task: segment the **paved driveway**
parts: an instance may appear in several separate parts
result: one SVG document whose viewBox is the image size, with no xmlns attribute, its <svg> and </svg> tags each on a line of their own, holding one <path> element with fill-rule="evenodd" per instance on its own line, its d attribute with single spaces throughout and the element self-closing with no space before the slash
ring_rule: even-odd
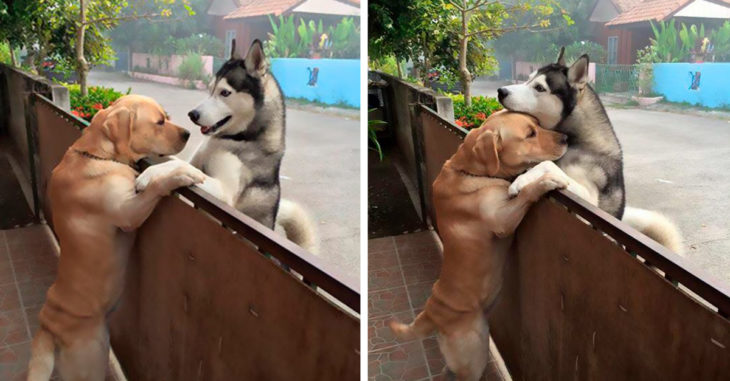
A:
<svg viewBox="0 0 730 381">
<path fill-rule="evenodd" d="M 289 108 L 287 112 L 287 123 L 286 150 L 281 169 L 283 197 L 299 202 L 307 208 L 317 223 L 321 241 L 321 255 L 338 266 L 349 275 L 358 279 L 360 274 L 360 256 L 359 249 L 360 227 L 360 164 L 359 149 L 360 145 L 359 120 L 350 119 Z M 119 73 L 91 72 L 89 79 L 90 85 L 102 85 L 124 91 L 130 86 L 133 93 L 146 95 L 158 100 L 175 122 L 191 131 L 191 138 L 185 149 L 178 156 L 185 159 L 190 159 L 203 137 L 199 129 L 187 118 L 187 113 L 208 95 L 205 91 L 192 90 L 129 78 Z"/>
<path fill-rule="evenodd" d="M 608 107 L 607 111 L 623 147 L 627 201 L 629 205 L 662 212 L 676 222 L 683 234 L 686 256 L 700 268 L 718 280 L 730 284 L 730 194 L 730 120 L 669 112 L 651 111 L 636 108 L 620 109 Z M 502 83 L 478 78 L 474 84 L 474 94 L 496 97 L 496 90 Z"/>
<path fill-rule="evenodd" d="M 693 262 L 719 280 L 730 284 L 730 177 L 730 121 L 676 113 L 648 111 L 637 109 L 607 109 L 624 151 L 627 203 L 632 206 L 661 211 L 676 222 L 684 234 L 686 255 Z"/>
</svg>

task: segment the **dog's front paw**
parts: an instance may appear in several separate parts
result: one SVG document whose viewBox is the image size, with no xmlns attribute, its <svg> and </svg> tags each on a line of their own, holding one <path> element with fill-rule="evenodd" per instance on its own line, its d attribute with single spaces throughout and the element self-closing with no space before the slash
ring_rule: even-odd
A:
<svg viewBox="0 0 730 381">
<path fill-rule="evenodd" d="M 151 166 L 139 175 L 135 181 L 135 187 L 138 192 L 144 191 L 154 185 L 161 194 L 168 194 L 174 189 L 203 182 L 206 177 L 204 173 L 186 162 L 181 160 L 175 159 L 157 165 Z"/>
<path fill-rule="evenodd" d="M 510 197 L 513 197 L 520 193 L 526 186 L 539 180 L 546 174 L 552 174 L 554 177 L 563 179 L 563 181 L 569 182 L 569 178 L 553 161 L 543 161 L 515 179 L 508 189 L 508 193 Z"/>
<path fill-rule="evenodd" d="M 171 172 L 169 174 L 166 178 L 166 182 L 163 187 L 165 192 L 168 193 L 173 190 L 181 187 L 185 187 L 204 182 L 206 178 L 204 173 L 196 168 L 186 163 L 186 165 L 177 168 Z"/>
<path fill-rule="evenodd" d="M 563 175 L 564 176 L 557 175 L 553 173 L 547 173 L 541 177 L 539 181 L 541 186 L 545 192 L 558 189 L 563 189 L 567 188 L 570 183 L 568 177 Z"/>
<path fill-rule="evenodd" d="M 509 197 L 513 197 L 517 195 L 528 185 L 534 182 L 541 177 L 545 173 L 540 169 L 536 170 L 534 168 L 529 170 L 525 173 L 517 177 L 510 186 L 508 190 Z"/>
<path fill-rule="evenodd" d="M 143 192 L 150 184 L 153 180 L 154 172 L 156 171 L 150 171 L 151 167 L 141 173 L 135 180 L 135 188 L 137 192 Z"/>
</svg>

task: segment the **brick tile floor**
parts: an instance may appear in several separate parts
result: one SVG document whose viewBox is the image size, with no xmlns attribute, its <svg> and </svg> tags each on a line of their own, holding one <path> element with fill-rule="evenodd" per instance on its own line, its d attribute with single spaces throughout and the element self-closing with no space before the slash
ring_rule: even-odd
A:
<svg viewBox="0 0 730 381">
<path fill-rule="evenodd" d="M 0 230 L 0 380 L 25 380 L 30 351 L 30 341 L 38 325 L 38 313 L 45 299 L 45 293 L 55 277 L 57 262 L 55 246 L 44 225 L 35 225 L 28 227 L 10 230 Z"/>
<path fill-rule="evenodd" d="M 397 341 L 385 323 L 392 317 L 404 322 L 411 322 L 418 312 L 420 312 L 431 293 L 431 287 L 439 275 L 441 260 L 441 249 L 434 232 L 426 231 L 411 234 L 373 239 L 368 241 L 368 281 L 369 285 L 368 306 L 369 315 L 368 320 L 368 372 L 369 380 L 378 381 L 403 380 L 443 380 L 445 363 L 439 350 L 435 336 L 424 339 L 405 342 Z M 493 365 L 487 374 L 487 380 L 502 380 L 501 374 Z"/>
</svg>

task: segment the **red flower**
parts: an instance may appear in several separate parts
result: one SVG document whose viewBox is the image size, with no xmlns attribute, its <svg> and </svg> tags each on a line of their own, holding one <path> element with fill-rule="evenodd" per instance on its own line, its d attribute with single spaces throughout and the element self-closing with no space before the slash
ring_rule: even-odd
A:
<svg viewBox="0 0 730 381">
<path fill-rule="evenodd" d="M 92 107 L 97 110 L 99 110 L 103 109 L 103 105 L 99 103 L 97 103 L 92 106 Z"/>
<path fill-rule="evenodd" d="M 80 115 L 80 113 L 76 110 L 72 110 L 71 113 L 76 116 L 79 117 Z"/>
<path fill-rule="evenodd" d="M 475 115 L 478 118 L 483 120 L 487 118 L 486 117 L 485 113 L 481 112 L 480 112 Z"/>
<path fill-rule="evenodd" d="M 454 121 L 456 122 L 455 123 L 459 126 L 464 127 L 466 124 L 467 123 L 461 120 L 462 119 L 458 119 Z"/>
</svg>

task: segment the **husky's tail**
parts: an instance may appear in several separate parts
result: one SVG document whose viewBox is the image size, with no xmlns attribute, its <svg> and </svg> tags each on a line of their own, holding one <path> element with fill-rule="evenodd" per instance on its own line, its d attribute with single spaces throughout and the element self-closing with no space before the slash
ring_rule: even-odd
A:
<svg viewBox="0 0 730 381">
<path fill-rule="evenodd" d="M 41 327 L 37 332 L 32 342 L 31 354 L 31 358 L 29 362 L 29 367 L 27 381 L 48 381 L 54 368 L 55 352 L 55 346 L 52 334 Z"/>
<path fill-rule="evenodd" d="M 391 330 L 399 340 L 411 340 L 417 338 L 424 338 L 430 335 L 436 328 L 436 326 L 430 318 L 425 315 L 425 311 L 422 311 L 411 324 L 404 324 L 394 319 L 389 321 L 388 325 Z"/>
<path fill-rule="evenodd" d="M 281 199 L 277 216 L 276 223 L 281 226 L 284 230 L 288 239 L 299 245 L 313 254 L 318 254 L 319 249 L 318 241 L 314 224 L 305 210 L 298 204 L 292 201 L 285 199 Z"/>
<path fill-rule="evenodd" d="M 666 217 L 661 214 L 656 212 L 627 206 L 625 209 L 622 221 L 633 227 L 677 254 L 683 255 L 682 236 L 677 226 Z"/>
</svg>

